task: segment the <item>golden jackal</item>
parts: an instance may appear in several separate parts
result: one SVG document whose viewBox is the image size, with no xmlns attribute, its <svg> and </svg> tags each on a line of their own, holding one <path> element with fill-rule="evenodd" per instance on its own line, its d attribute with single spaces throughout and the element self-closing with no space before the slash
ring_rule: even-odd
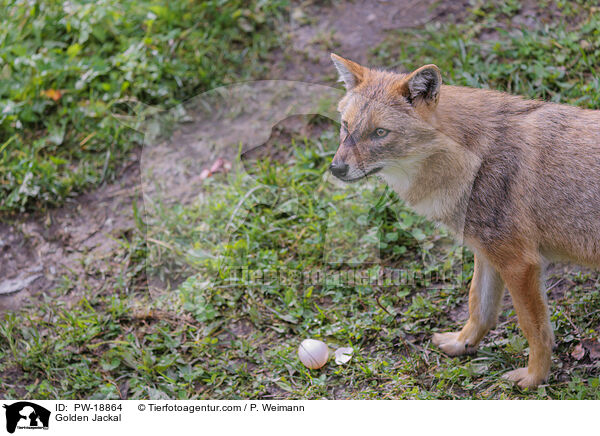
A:
<svg viewBox="0 0 600 436">
<path fill-rule="evenodd" d="M 450 356 L 474 352 L 482 338 L 496 323 L 505 286 L 510 292 L 519 321 L 530 347 L 528 367 L 514 370 L 504 376 L 524 387 L 538 386 L 549 374 L 554 337 L 550 323 L 542 274 L 546 260 L 567 260 L 594 266 L 600 266 L 600 112 L 528 99 L 494 91 L 442 85 L 440 70 L 434 65 L 426 65 L 407 75 L 369 69 L 332 53 L 332 59 L 348 92 L 339 104 L 342 125 L 340 145 L 330 167 L 331 172 L 342 181 L 353 182 L 375 173 L 392 187 L 415 211 L 443 224 L 460 236 L 475 255 L 475 268 L 469 294 L 469 319 L 460 332 L 434 334 L 432 341 Z"/>
</svg>

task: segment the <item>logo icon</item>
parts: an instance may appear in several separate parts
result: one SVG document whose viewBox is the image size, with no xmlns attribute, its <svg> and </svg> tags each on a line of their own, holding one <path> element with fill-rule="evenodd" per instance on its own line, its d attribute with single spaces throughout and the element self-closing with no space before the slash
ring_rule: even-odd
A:
<svg viewBox="0 0 600 436">
<path fill-rule="evenodd" d="M 43 407 L 31 402 L 22 401 L 7 405 L 2 405 L 6 410 L 6 428 L 9 433 L 14 433 L 17 428 L 22 429 L 48 429 L 50 416 L 51 412 Z"/>
</svg>

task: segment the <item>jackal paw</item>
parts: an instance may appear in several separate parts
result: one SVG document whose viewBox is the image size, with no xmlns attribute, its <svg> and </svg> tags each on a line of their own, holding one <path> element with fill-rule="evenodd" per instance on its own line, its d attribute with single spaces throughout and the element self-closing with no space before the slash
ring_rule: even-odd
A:
<svg viewBox="0 0 600 436">
<path fill-rule="evenodd" d="M 503 378 L 513 382 L 517 383 L 519 387 L 524 388 L 534 388 L 541 384 L 545 377 L 540 377 L 529 373 L 527 367 L 523 367 L 525 368 L 520 368 L 510 371 L 503 375 Z"/>
<path fill-rule="evenodd" d="M 448 355 L 453 356 L 457 356 L 467 354 L 472 354 L 476 352 L 477 346 L 472 345 L 463 340 L 459 340 L 460 332 L 448 332 L 446 333 L 436 333 L 433 335 L 432 342 Z"/>
</svg>

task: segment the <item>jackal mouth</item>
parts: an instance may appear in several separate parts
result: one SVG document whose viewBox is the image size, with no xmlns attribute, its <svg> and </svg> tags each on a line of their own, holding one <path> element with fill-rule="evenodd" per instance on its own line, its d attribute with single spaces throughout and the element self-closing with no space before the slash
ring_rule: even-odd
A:
<svg viewBox="0 0 600 436">
<path fill-rule="evenodd" d="M 337 177 L 344 182 L 348 183 L 352 183 L 357 182 L 369 176 L 370 175 L 375 174 L 382 170 L 384 168 L 382 167 L 376 167 L 367 172 L 360 176 L 352 179 L 343 178 Z"/>
</svg>

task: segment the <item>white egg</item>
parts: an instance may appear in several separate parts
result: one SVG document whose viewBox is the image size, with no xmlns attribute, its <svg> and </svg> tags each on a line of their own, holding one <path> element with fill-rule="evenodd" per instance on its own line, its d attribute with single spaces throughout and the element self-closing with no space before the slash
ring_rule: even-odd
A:
<svg viewBox="0 0 600 436">
<path fill-rule="evenodd" d="M 327 345 L 322 341 L 311 339 L 305 339 L 300 345 L 298 351 L 298 355 L 301 362 L 307 367 L 311 369 L 318 369 L 322 367 L 326 364 L 329 357 L 329 350 Z"/>
</svg>

